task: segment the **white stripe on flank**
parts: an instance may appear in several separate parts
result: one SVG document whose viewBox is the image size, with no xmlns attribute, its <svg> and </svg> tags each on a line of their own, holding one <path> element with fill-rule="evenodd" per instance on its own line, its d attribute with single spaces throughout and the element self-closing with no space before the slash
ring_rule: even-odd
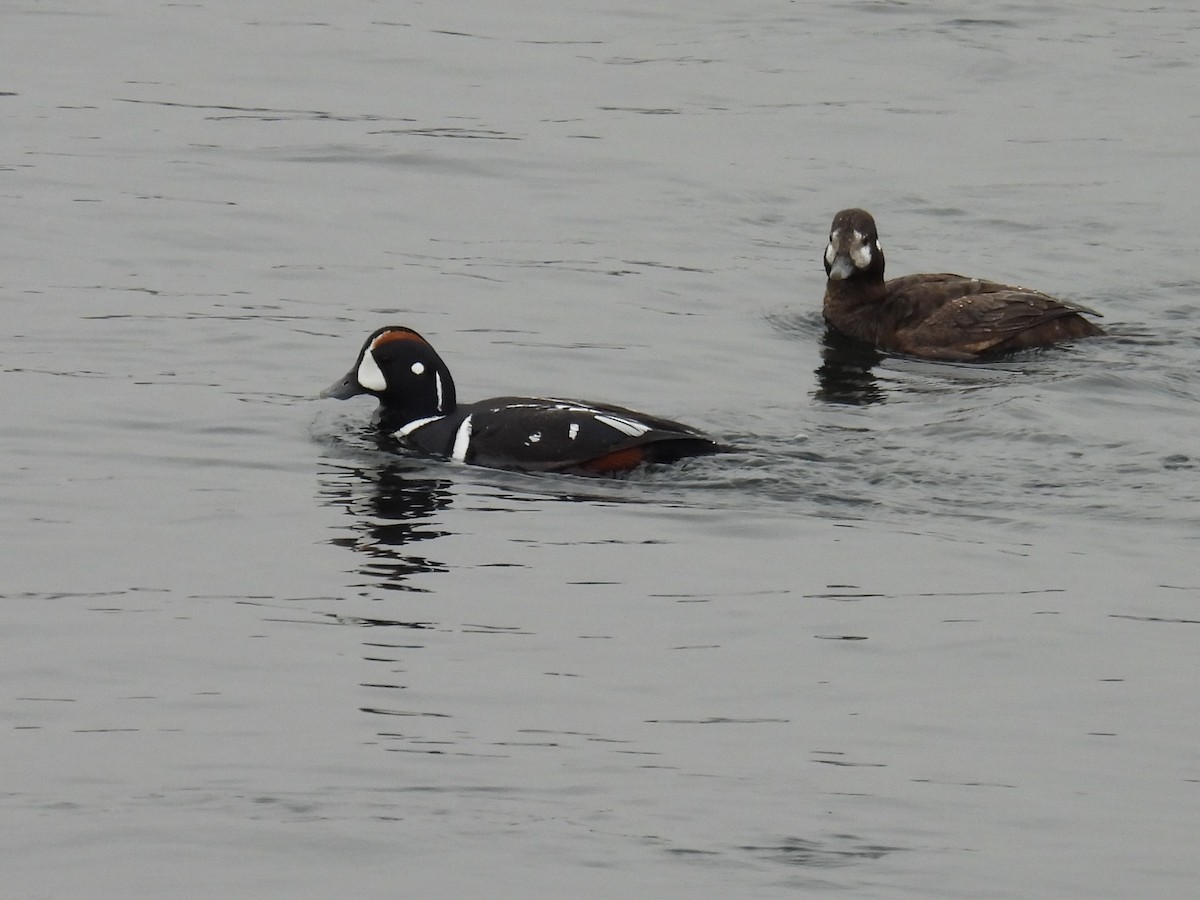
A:
<svg viewBox="0 0 1200 900">
<path fill-rule="evenodd" d="M 451 458 L 459 462 L 465 462 L 469 447 L 472 430 L 472 416 L 468 415 L 463 421 L 456 432 L 452 451 Z"/>
<path fill-rule="evenodd" d="M 363 356 L 357 371 L 357 380 L 362 387 L 370 391 L 383 392 L 387 387 L 387 381 L 369 349 Z"/>
<path fill-rule="evenodd" d="M 644 435 L 650 430 L 650 426 L 629 419 L 608 414 L 595 414 L 595 420 L 604 424 L 631 437 L 638 437 Z"/>
<path fill-rule="evenodd" d="M 427 417 L 414 420 L 406 424 L 392 434 L 394 438 L 404 438 L 416 430 L 425 425 L 443 418 L 443 416 L 435 416 L 431 417 Z"/>
</svg>

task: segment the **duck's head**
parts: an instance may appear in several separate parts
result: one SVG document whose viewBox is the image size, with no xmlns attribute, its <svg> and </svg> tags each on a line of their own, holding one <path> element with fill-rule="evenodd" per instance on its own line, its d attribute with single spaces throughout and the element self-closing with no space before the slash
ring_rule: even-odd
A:
<svg viewBox="0 0 1200 900">
<path fill-rule="evenodd" d="M 863 274 L 882 280 L 884 269 L 884 258 L 874 219 L 869 213 L 862 209 L 852 208 L 837 213 L 831 225 L 829 241 L 824 256 L 824 265 L 829 281 L 840 281 Z"/>
<path fill-rule="evenodd" d="M 406 420 L 449 414 L 456 406 L 455 387 L 447 366 L 429 343 L 414 330 L 399 326 L 385 326 L 372 333 L 361 348 L 355 363 L 346 375 L 321 393 L 322 397 L 344 399 L 361 394 L 370 394 L 376 397 L 389 412 L 401 414 Z"/>
</svg>

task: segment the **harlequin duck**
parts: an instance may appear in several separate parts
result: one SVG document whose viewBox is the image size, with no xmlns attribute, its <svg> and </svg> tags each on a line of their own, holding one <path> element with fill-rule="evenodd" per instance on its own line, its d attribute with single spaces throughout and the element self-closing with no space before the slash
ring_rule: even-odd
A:
<svg viewBox="0 0 1200 900">
<path fill-rule="evenodd" d="M 1044 346 L 1060 341 L 1105 334 L 1103 330 L 1083 316 L 1100 313 L 1029 289 L 950 274 L 915 274 L 884 281 L 884 258 L 873 216 L 861 209 L 846 209 L 835 215 L 823 261 L 828 278 L 823 305 L 824 318 L 830 326 L 853 338 L 883 349 L 920 357 L 943 360 L 967 360 L 989 358 L 1025 348 Z"/>
<path fill-rule="evenodd" d="M 667 463 L 693 456 L 712 454 L 728 449 L 689 426 L 612 405 L 554 398 L 500 397 L 469 404 L 458 404 L 452 374 L 437 352 L 420 334 L 406 327 L 386 326 L 369 335 L 350 371 L 320 396 L 342 399 L 365 393 L 379 398 L 378 425 L 403 446 L 424 455 L 499 469 L 605 474 L 629 471 L 644 463 Z"/>
</svg>

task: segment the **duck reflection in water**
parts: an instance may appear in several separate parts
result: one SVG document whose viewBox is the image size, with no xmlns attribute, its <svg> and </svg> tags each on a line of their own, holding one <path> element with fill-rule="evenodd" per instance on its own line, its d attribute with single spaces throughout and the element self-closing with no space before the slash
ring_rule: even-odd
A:
<svg viewBox="0 0 1200 900">
<path fill-rule="evenodd" d="M 883 355 L 870 345 L 847 336 L 832 328 L 827 328 L 822 340 L 821 354 L 823 362 L 816 371 L 817 387 L 814 396 L 818 399 L 832 403 L 862 406 L 883 402 L 886 398 L 884 390 L 879 386 L 873 368 L 884 359 Z"/>
<path fill-rule="evenodd" d="M 428 590 L 408 583 L 413 576 L 448 571 L 444 564 L 411 552 L 412 545 L 450 534 L 433 526 L 436 514 L 451 503 L 450 480 L 429 477 L 421 464 L 398 461 L 378 467 L 347 467 L 330 464 L 322 475 L 318 499 L 329 505 L 342 507 L 352 517 L 351 536 L 332 538 L 329 543 L 348 548 L 368 556 L 359 569 L 369 580 L 369 586 L 390 590 L 421 591 Z"/>
</svg>

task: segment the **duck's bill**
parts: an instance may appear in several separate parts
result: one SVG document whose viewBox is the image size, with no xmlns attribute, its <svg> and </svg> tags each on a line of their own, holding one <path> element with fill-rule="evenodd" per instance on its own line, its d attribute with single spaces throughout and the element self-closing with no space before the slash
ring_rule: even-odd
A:
<svg viewBox="0 0 1200 900">
<path fill-rule="evenodd" d="M 352 370 L 343 377 L 321 392 L 319 396 L 323 398 L 346 399 L 361 394 L 364 390 L 358 381 L 356 371 Z"/>
<path fill-rule="evenodd" d="M 831 280 L 843 280 L 851 276 L 856 271 L 854 263 L 848 254 L 841 253 L 837 255 L 830 266 L 828 277 Z"/>
</svg>

